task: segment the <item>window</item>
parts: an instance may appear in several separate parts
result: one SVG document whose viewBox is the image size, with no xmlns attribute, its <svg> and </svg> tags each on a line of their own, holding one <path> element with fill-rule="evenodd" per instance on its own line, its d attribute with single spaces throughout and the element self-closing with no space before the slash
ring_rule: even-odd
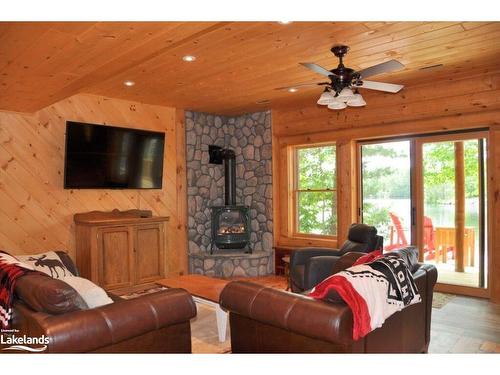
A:
<svg viewBox="0 0 500 375">
<path fill-rule="evenodd" d="M 337 232 L 337 206 L 336 202 L 337 198 L 336 187 L 336 146 L 331 144 L 327 145 L 308 147 L 297 147 L 295 150 L 295 165 L 294 192 L 293 197 L 296 210 L 295 214 L 296 222 L 295 232 L 302 234 L 308 234 L 328 236 L 336 236 Z"/>
</svg>

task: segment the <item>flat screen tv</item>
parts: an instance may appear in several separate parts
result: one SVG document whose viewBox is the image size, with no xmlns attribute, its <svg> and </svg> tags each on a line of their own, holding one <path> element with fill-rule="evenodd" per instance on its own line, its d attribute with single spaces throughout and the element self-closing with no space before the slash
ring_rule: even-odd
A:
<svg viewBox="0 0 500 375">
<path fill-rule="evenodd" d="M 162 185 L 164 150 L 165 134 L 161 132 L 156 132 L 119 127 L 67 121 L 66 126 L 66 137 L 64 183 L 64 187 L 68 189 L 95 189 L 100 188 L 123 189 L 161 189 Z"/>
</svg>

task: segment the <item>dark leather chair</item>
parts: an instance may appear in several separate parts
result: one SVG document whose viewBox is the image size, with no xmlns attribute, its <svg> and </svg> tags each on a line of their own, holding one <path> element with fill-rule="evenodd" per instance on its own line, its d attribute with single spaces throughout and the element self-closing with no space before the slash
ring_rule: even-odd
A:
<svg viewBox="0 0 500 375">
<path fill-rule="evenodd" d="M 406 307 L 388 318 L 381 327 L 374 330 L 364 337 L 356 341 L 352 340 L 353 318 L 350 308 L 341 300 L 329 302 L 313 299 L 304 295 L 287 292 L 244 281 L 233 281 L 226 286 L 220 296 L 220 305 L 229 312 L 232 353 L 422 353 L 427 352 L 430 338 L 433 289 L 437 279 L 437 271 L 434 265 L 418 263 L 418 251 L 414 248 L 402 249 L 402 257 L 411 265 L 410 269 L 423 302 Z M 336 257 L 335 268 L 340 271 L 351 266 L 364 253 L 348 253 L 341 257 Z"/>
<path fill-rule="evenodd" d="M 344 243 L 340 249 L 314 248 L 305 248 L 297 249 L 291 252 L 289 269 L 290 287 L 293 292 L 299 293 L 312 288 L 327 277 L 331 275 L 332 266 L 337 261 L 338 257 L 349 252 L 357 252 L 366 253 L 383 248 L 383 237 L 377 235 L 377 228 L 363 224 L 352 224 L 349 229 L 348 238 Z"/>
<path fill-rule="evenodd" d="M 12 328 L 18 330 L 16 336 L 26 335 L 36 337 L 44 336 L 49 338 L 49 343 L 44 353 L 81 353 L 85 352 L 104 353 L 191 353 L 191 340 L 190 319 L 196 316 L 196 307 L 190 294 L 182 289 L 171 289 L 127 300 L 109 294 L 116 301 L 112 304 L 90 309 L 76 291 L 63 281 L 39 274 L 29 274 L 19 278 L 16 284 Z M 57 252 L 64 264 L 73 274 L 78 275 L 78 271 L 68 254 Z"/>
</svg>

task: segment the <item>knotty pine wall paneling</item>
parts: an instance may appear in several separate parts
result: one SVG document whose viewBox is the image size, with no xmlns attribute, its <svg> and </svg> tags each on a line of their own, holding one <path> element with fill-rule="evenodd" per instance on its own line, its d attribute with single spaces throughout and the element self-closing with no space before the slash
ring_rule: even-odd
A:
<svg viewBox="0 0 500 375">
<path fill-rule="evenodd" d="M 167 246 L 166 267 L 168 275 L 187 272 L 186 248 L 185 181 L 184 119 L 182 111 L 168 107 L 149 105 L 91 95 L 79 94 L 45 108 L 33 114 L 24 114 L 0 111 L 0 248 L 16 254 L 29 254 L 58 249 L 66 250 L 75 259 L 75 239 L 73 217 L 75 213 L 96 210 L 150 209 L 154 215 L 169 216 L 170 220 L 167 227 Z M 63 188 L 65 135 L 65 124 L 67 120 L 145 129 L 165 132 L 166 136 L 163 178 L 163 188 L 154 190 L 112 190 L 108 189 L 82 190 L 75 189 L 67 190 Z"/>
</svg>

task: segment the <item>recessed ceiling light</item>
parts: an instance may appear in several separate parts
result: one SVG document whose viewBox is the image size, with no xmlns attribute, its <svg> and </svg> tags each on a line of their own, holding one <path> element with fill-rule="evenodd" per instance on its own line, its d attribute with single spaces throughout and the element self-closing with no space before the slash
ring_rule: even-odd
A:
<svg viewBox="0 0 500 375">
<path fill-rule="evenodd" d="M 124 85 L 130 87 L 135 85 L 135 82 L 130 80 L 127 80 L 123 82 Z"/>
<path fill-rule="evenodd" d="M 289 88 L 288 91 L 291 93 L 297 92 L 299 90 L 297 88 L 291 87 L 293 88 Z"/>
<path fill-rule="evenodd" d="M 279 21 L 277 22 L 284 25 L 292 23 L 292 21 Z"/>
<path fill-rule="evenodd" d="M 183 61 L 190 62 L 192 62 L 196 60 L 196 57 L 191 55 L 187 55 L 182 57 Z"/>
</svg>

